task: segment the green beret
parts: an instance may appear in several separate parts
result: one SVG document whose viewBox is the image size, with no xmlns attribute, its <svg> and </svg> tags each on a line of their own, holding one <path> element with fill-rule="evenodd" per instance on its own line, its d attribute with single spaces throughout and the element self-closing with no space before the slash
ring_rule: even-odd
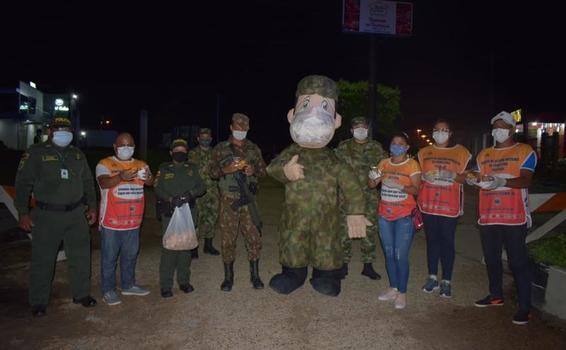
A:
<svg viewBox="0 0 566 350">
<path fill-rule="evenodd" d="M 249 117 L 242 113 L 234 113 L 232 117 L 232 122 L 237 125 L 241 128 L 245 130 L 249 130 Z"/>
<path fill-rule="evenodd" d="M 356 117 L 351 120 L 351 126 L 361 125 L 362 124 L 367 126 L 368 125 L 369 125 L 368 119 L 364 117 Z"/>
<path fill-rule="evenodd" d="M 199 133 L 200 134 L 211 134 L 211 129 L 209 128 L 200 128 Z"/>
<path fill-rule="evenodd" d="M 178 138 L 180 139 L 175 139 L 171 144 L 170 149 L 172 150 L 177 147 L 179 146 L 183 146 L 184 147 L 188 150 L 188 143 L 184 139 Z"/>
<path fill-rule="evenodd" d="M 72 126 L 71 122 L 68 118 L 64 117 L 55 117 L 54 119 L 53 117 L 51 124 L 49 125 L 53 128 L 57 128 L 64 127 L 71 128 Z"/>
<path fill-rule="evenodd" d="M 331 79 L 325 76 L 319 75 L 309 75 L 300 80 L 297 86 L 296 97 L 303 95 L 308 95 L 317 94 L 327 98 L 338 100 L 338 89 L 336 83 Z"/>
</svg>

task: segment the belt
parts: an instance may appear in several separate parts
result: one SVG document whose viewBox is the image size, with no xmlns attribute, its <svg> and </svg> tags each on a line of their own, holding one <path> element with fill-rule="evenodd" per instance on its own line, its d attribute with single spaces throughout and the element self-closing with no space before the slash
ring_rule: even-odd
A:
<svg viewBox="0 0 566 350">
<path fill-rule="evenodd" d="M 37 207 L 43 210 L 52 211 L 66 212 L 74 210 L 76 208 L 85 202 L 85 201 L 84 197 L 78 201 L 74 203 L 70 204 L 54 204 L 37 201 L 36 202 Z"/>
</svg>

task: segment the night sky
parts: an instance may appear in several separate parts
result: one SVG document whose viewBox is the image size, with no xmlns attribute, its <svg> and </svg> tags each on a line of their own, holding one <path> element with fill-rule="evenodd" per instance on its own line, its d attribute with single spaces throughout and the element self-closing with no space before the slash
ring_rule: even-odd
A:
<svg viewBox="0 0 566 350">
<path fill-rule="evenodd" d="M 336 79 L 367 80 L 369 71 L 369 37 L 341 33 L 342 0 L 257 1 L 191 1 L 182 6 L 169 1 L 132 2 L 128 5 L 117 5 L 118 1 L 109 2 L 59 1 L 27 2 L 2 9 L 2 45 L 0 82 L 4 85 L 19 80 L 33 80 L 43 92 L 75 91 L 80 94 L 80 108 L 83 125 L 95 125 L 101 117 L 110 117 L 118 129 L 136 131 L 139 109 L 149 109 L 152 144 L 160 141 L 160 132 L 179 124 L 196 124 L 216 128 L 216 103 L 220 95 L 221 138 L 226 137 L 229 118 L 233 112 L 244 112 L 252 118 L 250 136 L 267 152 L 277 152 L 290 141 L 285 114 L 292 105 L 296 83 L 306 74 L 324 74 Z M 522 108 L 529 113 L 540 112 L 564 113 L 563 97 L 566 55 L 561 53 L 564 40 L 563 15 L 551 1 L 520 3 L 516 1 L 430 1 L 415 1 L 413 37 L 402 39 L 378 37 L 378 82 L 399 87 L 401 91 L 402 120 L 400 124 L 404 129 L 428 128 L 435 118 L 450 118 L 459 126 L 485 123 L 498 111 Z"/>
</svg>

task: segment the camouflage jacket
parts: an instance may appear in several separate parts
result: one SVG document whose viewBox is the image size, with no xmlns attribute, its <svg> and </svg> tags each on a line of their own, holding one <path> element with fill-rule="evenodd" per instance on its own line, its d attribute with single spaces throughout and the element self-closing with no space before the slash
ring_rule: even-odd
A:
<svg viewBox="0 0 566 350">
<path fill-rule="evenodd" d="M 224 174 L 222 168 L 226 165 L 232 162 L 234 156 L 240 157 L 241 159 L 245 159 L 247 163 L 254 167 L 255 174 L 246 178 L 249 183 L 253 182 L 257 183 L 257 178 L 266 175 L 266 165 L 261 153 L 259 147 L 247 139 L 245 139 L 242 146 L 235 145 L 231 146 L 232 137 L 226 141 L 221 142 L 214 147 L 212 151 L 211 161 L 209 167 L 209 174 L 211 178 L 219 180 L 218 186 L 221 194 L 233 196 L 239 196 L 238 186 L 233 174 Z"/>
<path fill-rule="evenodd" d="M 365 215 L 365 202 L 362 190 L 357 179 L 350 166 L 338 160 L 334 153 L 329 148 L 313 149 L 303 148 L 296 144 L 292 144 L 274 159 L 267 168 L 268 175 L 285 184 L 285 202 L 280 227 L 281 232 L 286 230 L 309 231 L 316 231 L 332 233 L 338 231 L 338 188 L 343 192 L 345 199 L 345 210 L 348 215 Z M 299 155 L 298 162 L 304 166 L 304 179 L 290 182 L 284 174 L 283 167 L 295 154 Z"/>
<path fill-rule="evenodd" d="M 353 138 L 341 142 L 334 151 L 338 159 L 352 167 L 361 186 L 368 198 L 376 203 L 378 199 L 377 190 L 371 189 L 367 186 L 367 177 L 371 166 L 376 166 L 382 159 L 387 158 L 387 155 L 378 141 L 370 140 L 363 144 L 356 143 Z"/>
<path fill-rule="evenodd" d="M 211 178 L 209 174 L 210 167 L 210 163 L 212 158 L 212 148 L 204 149 L 200 146 L 196 146 L 196 147 L 189 151 L 188 156 L 189 161 L 194 164 L 198 165 L 199 171 L 200 176 L 206 185 L 207 189 L 213 188 L 215 189 L 218 183 L 218 181 Z"/>
</svg>

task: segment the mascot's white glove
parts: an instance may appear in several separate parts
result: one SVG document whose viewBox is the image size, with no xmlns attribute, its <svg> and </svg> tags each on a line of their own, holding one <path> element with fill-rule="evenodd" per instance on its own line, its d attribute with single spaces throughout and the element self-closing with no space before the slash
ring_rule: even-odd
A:
<svg viewBox="0 0 566 350">
<path fill-rule="evenodd" d="M 291 181 L 296 181 L 304 178 L 304 171 L 303 173 L 304 166 L 298 163 L 298 161 L 299 155 L 294 155 L 289 162 L 286 163 L 283 168 L 284 173 L 287 178 Z"/>
<path fill-rule="evenodd" d="M 361 238 L 366 237 L 366 226 L 372 226 L 373 224 L 363 215 L 349 215 L 345 218 L 347 219 L 348 234 L 349 238 Z"/>
<path fill-rule="evenodd" d="M 403 190 L 404 188 L 404 186 L 395 180 L 388 178 L 389 179 L 385 179 L 382 183 L 386 186 L 390 188 L 398 189 L 399 190 Z"/>
<path fill-rule="evenodd" d="M 481 187 L 484 189 L 489 190 L 493 190 L 506 185 L 506 179 L 497 176 L 493 176 L 493 180 L 484 182 L 484 183 Z"/>
</svg>

